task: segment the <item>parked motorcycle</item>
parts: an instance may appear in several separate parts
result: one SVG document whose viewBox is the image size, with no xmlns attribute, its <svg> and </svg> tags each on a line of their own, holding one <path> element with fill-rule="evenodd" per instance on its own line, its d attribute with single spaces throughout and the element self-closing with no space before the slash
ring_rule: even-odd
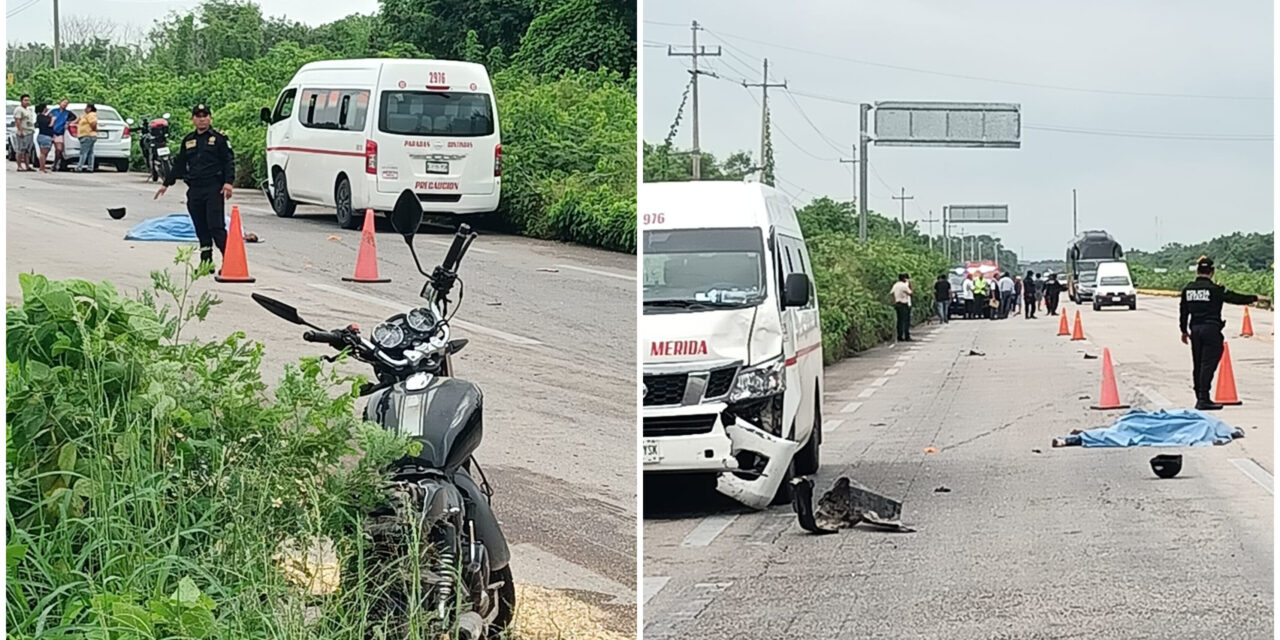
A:
<svg viewBox="0 0 1280 640">
<path fill-rule="evenodd" d="M 326 331 L 303 320 L 294 307 L 256 293 L 251 297 L 278 317 L 311 328 L 302 335 L 305 341 L 328 345 L 372 366 L 377 379 L 361 388 L 361 395 L 369 398 L 363 417 L 389 430 L 407 435 L 422 445 L 419 455 L 398 460 L 391 469 L 391 506 L 369 515 L 364 530 L 373 539 L 374 558 L 403 561 L 413 547 L 407 541 L 422 540 L 428 543 L 417 559 L 417 571 L 399 571 L 399 582 L 373 615 L 392 619 L 414 608 L 434 612 L 443 629 L 458 629 L 461 638 L 476 640 L 497 637 L 510 622 L 515 606 L 515 590 L 509 563 L 510 551 L 491 506 L 493 492 L 473 455 L 482 440 L 482 392 L 476 385 L 452 376 L 451 357 L 467 345 L 467 339 L 450 339 L 449 295 L 457 278 L 457 267 L 476 236 L 465 223 L 459 227 L 442 263 L 429 274 L 421 268 L 412 240 L 423 219 L 418 199 L 406 191 L 392 215 L 393 227 L 404 236 L 418 269 L 427 278 L 420 295 L 428 304 L 384 320 L 366 338 L 355 325 Z M 479 474 L 480 482 L 473 480 L 472 469 Z"/>
<path fill-rule="evenodd" d="M 165 113 L 162 117 L 149 120 L 143 117 L 142 122 L 146 123 L 141 129 L 141 134 L 138 139 L 143 162 L 149 173 L 151 182 L 163 180 L 168 173 L 172 165 L 168 143 L 169 128 L 168 119 L 171 114 Z M 134 124 L 134 120 L 127 118 L 126 123 L 130 125 Z"/>
</svg>

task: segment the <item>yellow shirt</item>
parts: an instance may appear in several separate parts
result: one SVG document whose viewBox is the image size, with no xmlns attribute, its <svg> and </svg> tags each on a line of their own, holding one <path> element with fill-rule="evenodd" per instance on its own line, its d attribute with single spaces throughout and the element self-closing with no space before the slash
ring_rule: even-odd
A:
<svg viewBox="0 0 1280 640">
<path fill-rule="evenodd" d="M 96 137 L 98 133 L 98 118 L 95 112 L 86 112 L 77 122 L 77 137 Z"/>
</svg>

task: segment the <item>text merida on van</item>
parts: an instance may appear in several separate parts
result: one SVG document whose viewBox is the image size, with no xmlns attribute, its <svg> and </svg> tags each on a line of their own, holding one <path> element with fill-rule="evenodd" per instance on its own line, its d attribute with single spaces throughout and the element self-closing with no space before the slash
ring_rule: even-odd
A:
<svg viewBox="0 0 1280 640">
<path fill-rule="evenodd" d="M 440 60 L 360 59 L 313 62 L 303 66 L 280 94 L 273 110 L 264 108 L 260 116 L 268 126 L 266 145 L 267 183 L 263 186 L 278 216 L 292 217 L 298 204 L 333 206 L 342 228 L 359 228 L 365 210 L 391 211 L 403 193 L 412 193 L 427 214 L 491 213 L 499 206 L 502 156 L 496 101 L 486 69 L 480 64 Z"/>
<path fill-rule="evenodd" d="M 718 472 L 718 490 L 752 508 L 763 508 L 786 493 L 785 480 L 789 471 L 811 475 L 819 465 L 823 376 L 821 325 L 808 254 L 793 208 L 786 197 L 767 185 L 729 182 L 642 183 L 638 190 L 642 231 L 643 279 L 643 314 L 640 330 L 644 352 L 642 461 L 645 472 Z"/>
</svg>

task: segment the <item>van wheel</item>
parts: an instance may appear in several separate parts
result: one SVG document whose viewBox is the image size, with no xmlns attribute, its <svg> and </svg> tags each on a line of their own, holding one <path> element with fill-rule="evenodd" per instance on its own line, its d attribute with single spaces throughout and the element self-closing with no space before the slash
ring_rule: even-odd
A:
<svg viewBox="0 0 1280 640">
<path fill-rule="evenodd" d="M 352 205 L 352 195 L 349 180 L 344 176 L 339 178 L 335 191 L 336 214 L 338 225 L 344 229 L 353 230 L 359 228 L 361 221 L 355 214 Z"/>
<path fill-rule="evenodd" d="M 818 470 L 820 465 L 820 447 L 822 436 L 822 423 L 820 402 L 815 399 L 814 422 L 810 438 L 807 444 L 798 451 L 795 460 L 794 467 L 795 475 L 800 476 L 815 474 Z"/>
<path fill-rule="evenodd" d="M 1101 307 L 1099 303 L 1095 301 L 1092 306 L 1094 311 L 1100 311 Z"/>
<path fill-rule="evenodd" d="M 1129 304 L 1129 310 L 1134 311 L 1132 310 L 1136 310 L 1137 306 L 1136 301 Z"/>
<path fill-rule="evenodd" d="M 118 173 L 127 173 L 129 168 L 129 159 L 122 159 L 115 162 L 115 167 Z"/>
<path fill-rule="evenodd" d="M 293 216 L 297 207 L 297 203 L 290 199 L 287 189 L 287 182 L 284 170 L 276 170 L 273 182 L 273 195 L 271 203 L 273 210 L 278 217 L 289 218 Z"/>
</svg>

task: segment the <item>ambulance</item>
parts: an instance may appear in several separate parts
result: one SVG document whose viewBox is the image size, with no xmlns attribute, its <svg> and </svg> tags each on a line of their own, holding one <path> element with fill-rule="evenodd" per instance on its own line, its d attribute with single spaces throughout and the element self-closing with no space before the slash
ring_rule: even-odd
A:
<svg viewBox="0 0 1280 640">
<path fill-rule="evenodd" d="M 823 360 L 821 326 L 810 258 L 794 209 L 785 195 L 761 183 L 706 182 L 642 183 L 638 189 L 643 259 L 643 313 L 640 329 L 643 353 L 643 427 L 641 459 L 645 473 L 718 473 L 717 490 L 752 508 L 762 509 L 789 496 L 788 478 L 817 472 L 822 422 Z"/>
<path fill-rule="evenodd" d="M 360 59 L 321 61 L 304 65 L 279 95 L 274 108 L 262 108 L 260 117 L 267 125 L 266 156 L 267 180 L 264 189 L 278 217 L 291 217 L 300 203 L 334 208 L 339 226 L 350 229 L 360 227 L 366 208 L 379 212 L 391 211 L 402 193 L 409 191 L 419 200 L 425 213 L 445 215 L 493 212 L 498 207 L 501 188 L 502 152 L 496 102 L 488 73 L 481 64 L 442 60 Z"/>
</svg>

